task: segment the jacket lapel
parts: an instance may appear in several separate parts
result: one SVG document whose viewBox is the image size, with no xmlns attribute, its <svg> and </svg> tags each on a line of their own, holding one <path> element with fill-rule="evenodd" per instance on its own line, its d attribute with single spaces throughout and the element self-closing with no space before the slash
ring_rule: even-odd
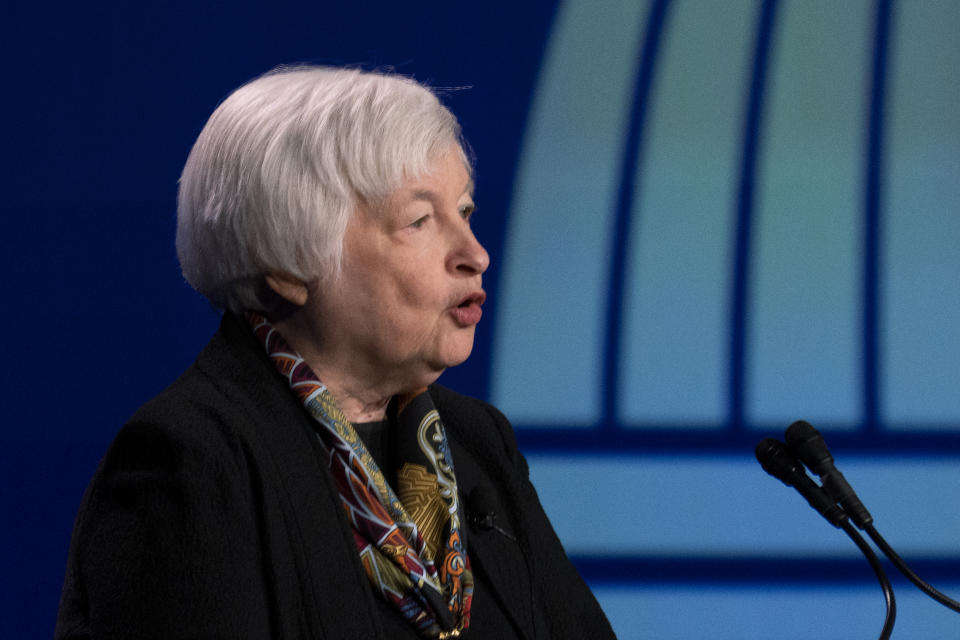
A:
<svg viewBox="0 0 960 640">
<path fill-rule="evenodd" d="M 481 470 L 471 455 L 456 443 L 452 443 L 453 455 L 458 487 L 468 520 L 467 552 L 475 575 L 479 573 L 485 579 L 491 593 L 479 595 L 492 598 L 518 631 L 519 636 L 529 639 L 534 638 L 532 614 L 532 592 L 527 561 L 517 540 L 517 536 L 505 516 L 506 511 L 501 503 L 492 483 Z M 483 507 L 494 513 L 494 527 L 480 526 L 472 516 L 480 515 L 471 512 L 470 496 L 478 485 L 490 495 L 491 503 Z M 481 603 L 480 607 L 489 608 L 491 603 Z M 475 599 L 474 610 L 479 608 Z"/>
<path fill-rule="evenodd" d="M 265 544 L 282 626 L 294 636 L 319 637 L 374 637 L 378 636 L 376 605 L 360 578 L 365 578 L 339 495 L 325 465 L 326 457 L 312 431 L 311 418 L 299 404 L 241 318 L 226 313 L 218 335 L 196 361 L 234 402 L 236 422 L 251 445 L 249 455 L 260 479 Z"/>
</svg>

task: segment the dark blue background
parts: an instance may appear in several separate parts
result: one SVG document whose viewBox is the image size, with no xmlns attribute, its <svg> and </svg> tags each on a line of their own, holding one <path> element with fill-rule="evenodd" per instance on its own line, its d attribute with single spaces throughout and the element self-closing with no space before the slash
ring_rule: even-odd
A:
<svg viewBox="0 0 960 640">
<path fill-rule="evenodd" d="M 557 2 L 413 3 L 179 2 L 152 5 L 112 2 L 87 7 L 64 3 L 4 8 L 0 18 L 4 71 L 3 250 L 0 254 L 7 287 L 0 331 L 4 366 L 0 388 L 0 637 L 50 637 L 53 628 L 72 524 L 84 487 L 113 435 L 131 413 L 185 369 L 218 325 L 218 315 L 181 279 L 173 245 L 177 180 L 190 147 L 212 110 L 233 88 L 277 65 L 304 62 L 394 69 L 438 88 L 460 120 L 477 156 L 477 234 L 493 258 L 484 283 L 489 295 L 472 359 L 445 374 L 441 382 L 475 396 L 490 398 L 495 322 L 503 322 L 497 339 L 519 328 L 500 318 L 506 220 L 535 84 L 558 11 Z M 884 82 L 904 42 L 894 37 L 921 5 L 875 0 L 845 4 L 741 0 L 733 9 L 755 15 L 745 27 L 745 84 L 725 87 L 744 100 L 734 127 L 739 151 L 728 179 L 737 186 L 731 233 L 732 274 L 726 409 L 718 424 L 621 425 L 616 404 L 631 390 L 619 388 L 625 271 L 636 188 L 633 171 L 656 173 L 644 154 L 662 51 L 717 34 L 708 20 L 704 32 L 686 33 L 672 26 L 692 2 L 646 1 L 634 77 L 624 79 L 631 120 L 622 132 L 615 231 L 602 319 L 608 340 L 596 360 L 604 365 L 602 380 L 584 381 L 604 392 L 603 413 L 585 425 L 515 425 L 535 475 L 558 473 L 607 500 L 588 507 L 617 511 L 620 494 L 596 487 L 611 468 L 632 479 L 630 468 L 668 470 L 637 489 L 630 516 L 649 531 L 668 531 L 666 520 L 686 523 L 710 542 L 709 527 L 728 532 L 733 522 L 771 542 L 784 530 L 817 536 L 825 526 L 754 466 L 750 449 L 768 425 L 751 423 L 745 404 L 751 286 L 751 225 L 764 218 L 752 206 L 763 177 L 763 143 L 785 32 L 829 6 L 858 15 L 870 48 L 861 88 L 868 108 L 855 116 L 864 138 L 862 203 L 855 205 L 864 276 L 857 300 L 838 301 L 863 313 L 855 351 L 861 376 L 862 416 L 829 437 L 840 457 L 925 471 L 960 451 L 956 419 L 898 430 L 881 421 L 882 359 L 884 292 L 884 242 L 893 235 L 892 214 L 923 216 L 930 211 L 884 211 L 884 152 Z M 880 611 L 850 606 L 828 587 L 851 584 L 880 608 L 871 574 L 849 544 L 849 556 L 793 555 L 759 546 L 747 557 L 708 546 L 663 553 L 639 543 L 612 557 L 604 539 L 610 527 L 573 558 L 622 629 L 646 629 L 654 616 L 673 630 L 669 610 L 683 610 L 685 623 L 705 614 L 700 602 L 729 602 L 729 611 L 712 612 L 735 637 L 766 633 L 766 610 L 781 589 L 799 589 L 804 602 L 817 602 L 826 614 L 872 616 Z M 705 470 L 732 460 L 730 478 L 749 468 L 747 495 L 772 495 L 749 514 L 730 513 L 724 494 L 669 474 L 679 468 Z M 539 488 L 560 533 L 592 529 L 575 508 L 577 492 L 559 483 Z M 919 533 L 910 555 L 920 573 L 939 585 L 956 583 L 960 559 L 924 549 Z M 952 513 L 923 514 L 913 522 L 896 512 L 899 497 L 885 491 L 885 526 L 940 531 Z M 537 232 L 556 233 L 558 219 L 597 215 L 572 204 L 563 211 L 520 210 L 538 217 Z M 950 189 L 929 180 L 944 238 L 952 237 Z M 934 123 L 946 160 L 956 162 L 956 129 Z M 928 612 L 904 599 L 900 627 L 926 624 Z M 955 281 L 956 262 L 944 258 L 941 268 L 925 272 L 934 283 Z M 791 501 L 803 519 L 776 519 L 768 510 Z M 593 260 L 574 235 L 562 259 Z M 816 228 L 820 217 L 851 212 L 810 211 L 798 222 Z M 902 492 L 931 490 L 930 479 L 919 474 Z M 659 512 L 649 508 L 663 494 L 697 499 L 676 500 Z M 934 68 L 956 50 L 930 53 L 921 63 Z M 940 466 L 940 497 L 957 489 Z M 817 77 L 818 41 L 804 54 Z M 588 139 L 596 132 L 582 122 L 564 123 Z M 928 97 L 900 94 L 900 103 L 915 107 Z M 573 93 L 592 109 L 594 97 L 573 84 Z M 715 520 L 702 522 L 703 502 L 714 503 Z M 946 3 L 938 7 L 948 25 L 958 14 Z M 934 336 L 950 355 L 954 334 Z M 815 352 L 806 363 L 832 362 L 829 353 Z M 917 307 L 950 314 L 950 297 L 943 306 Z M 681 81 L 697 83 L 696 68 Z M 555 337 L 558 347 L 577 332 Z M 684 177 L 701 179 L 694 166 Z"/>
</svg>

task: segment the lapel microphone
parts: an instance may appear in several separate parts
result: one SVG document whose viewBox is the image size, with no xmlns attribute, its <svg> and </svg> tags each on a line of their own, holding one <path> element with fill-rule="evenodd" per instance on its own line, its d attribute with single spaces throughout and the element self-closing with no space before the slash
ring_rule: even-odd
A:
<svg viewBox="0 0 960 640">
<path fill-rule="evenodd" d="M 497 503 L 496 496 L 492 488 L 484 485 L 477 485 L 471 491 L 467 500 L 467 517 L 468 521 L 482 531 L 494 530 L 516 543 L 516 538 L 496 523 L 497 513 Z"/>
</svg>

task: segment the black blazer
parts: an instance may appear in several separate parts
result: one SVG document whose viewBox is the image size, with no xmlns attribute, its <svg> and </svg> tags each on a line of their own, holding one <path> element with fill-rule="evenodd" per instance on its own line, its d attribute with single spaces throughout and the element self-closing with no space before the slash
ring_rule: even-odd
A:
<svg viewBox="0 0 960 640">
<path fill-rule="evenodd" d="M 361 566 L 337 490 L 325 466 L 326 456 L 313 433 L 312 420 L 281 378 L 242 318 L 227 314 L 219 330 L 190 369 L 162 393 L 139 410 L 117 436 L 86 491 L 74 528 L 56 631 L 56 638 L 381 638 L 414 637 L 410 628 L 373 590 Z M 507 420 L 492 406 L 435 385 L 430 392 L 447 429 L 461 495 L 468 496 L 480 485 L 493 500 L 500 530 L 469 528 L 467 544 L 474 571 L 482 571 L 491 591 L 475 595 L 471 630 L 465 637 L 483 637 L 484 610 L 501 609 L 522 638 L 613 638 L 609 622 L 565 554 L 541 506 Z"/>
</svg>

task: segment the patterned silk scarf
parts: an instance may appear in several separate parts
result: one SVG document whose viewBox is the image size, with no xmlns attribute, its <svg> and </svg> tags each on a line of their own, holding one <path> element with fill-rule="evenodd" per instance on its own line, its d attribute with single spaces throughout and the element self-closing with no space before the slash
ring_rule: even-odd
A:
<svg viewBox="0 0 960 640">
<path fill-rule="evenodd" d="M 248 320 L 269 356 L 316 422 L 316 434 L 329 455 L 329 466 L 353 530 L 362 565 L 375 589 L 409 621 L 423 638 L 458 638 L 462 630 L 469 627 L 473 580 L 461 527 L 461 512 L 452 460 L 441 420 L 426 390 L 394 400 L 397 415 L 396 424 L 397 492 L 392 488 L 326 387 L 303 359 L 263 316 L 249 313 Z"/>
</svg>

